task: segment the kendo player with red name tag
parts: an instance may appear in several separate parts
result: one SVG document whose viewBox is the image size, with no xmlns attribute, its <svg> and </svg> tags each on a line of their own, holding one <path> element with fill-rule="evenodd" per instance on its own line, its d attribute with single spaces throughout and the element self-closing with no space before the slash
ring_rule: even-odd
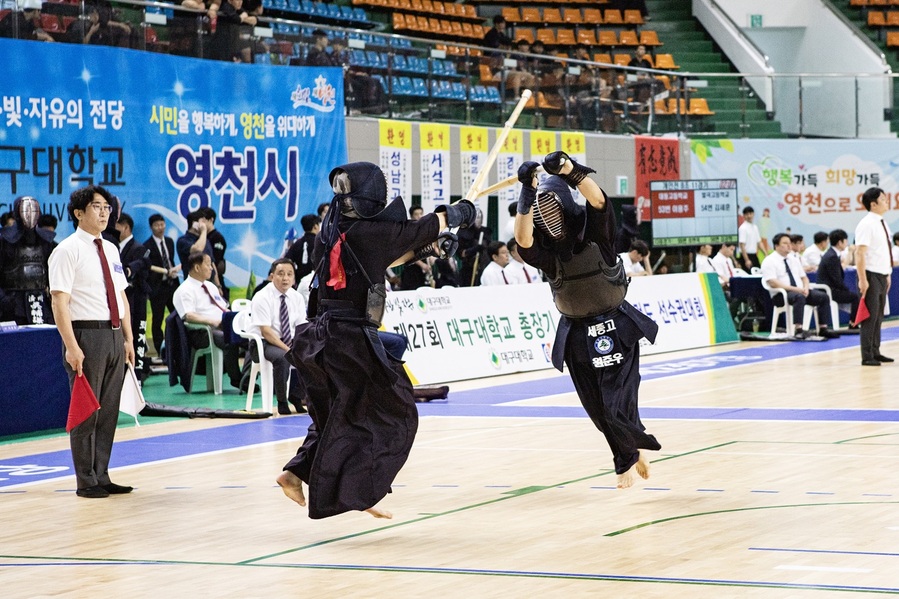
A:
<svg viewBox="0 0 899 599">
<path fill-rule="evenodd" d="M 302 483 L 308 484 L 309 518 L 319 519 L 358 509 L 381 519 L 393 516 L 375 505 L 390 492 L 391 484 L 408 457 L 417 430 L 418 416 L 411 383 L 401 363 L 386 352 L 377 332 L 385 306 L 385 273 L 388 267 L 432 256 L 451 257 L 459 245 L 455 235 L 443 229 L 469 226 L 475 221 L 475 206 L 466 200 L 442 207 L 416 221 L 409 220 L 400 196 L 388 204 L 385 174 L 375 164 L 360 162 L 339 166 L 328 177 L 335 194 L 315 242 L 313 261 L 317 268 L 308 310 L 309 321 L 297 326 L 288 360 L 296 367 L 305 389 L 312 423 L 296 456 L 287 463 L 277 481 L 286 495 L 301 506 L 307 505 Z"/>
</svg>

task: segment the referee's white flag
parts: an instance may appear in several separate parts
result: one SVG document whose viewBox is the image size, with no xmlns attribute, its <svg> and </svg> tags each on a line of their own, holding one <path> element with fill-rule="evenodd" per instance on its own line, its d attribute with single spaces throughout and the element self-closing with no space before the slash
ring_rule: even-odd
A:
<svg viewBox="0 0 899 599">
<path fill-rule="evenodd" d="M 120 403 L 120 411 L 130 415 L 134 417 L 136 425 L 139 426 L 137 416 L 146 404 L 142 393 L 140 384 L 137 378 L 132 365 L 128 364 L 122 391 Z"/>
</svg>

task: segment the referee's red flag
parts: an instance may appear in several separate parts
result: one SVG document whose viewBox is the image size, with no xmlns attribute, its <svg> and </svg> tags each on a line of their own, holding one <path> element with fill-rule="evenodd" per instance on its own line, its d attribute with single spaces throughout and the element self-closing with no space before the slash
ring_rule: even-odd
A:
<svg viewBox="0 0 899 599">
<path fill-rule="evenodd" d="M 66 427 L 66 432 L 70 432 L 85 421 L 96 411 L 100 408 L 98 401 L 87 380 L 83 375 L 76 375 L 73 387 L 70 403 Z"/>
<path fill-rule="evenodd" d="M 866 305 L 864 296 L 862 296 L 860 300 L 856 315 L 855 324 L 857 325 L 865 320 L 870 317 L 870 313 Z"/>
</svg>

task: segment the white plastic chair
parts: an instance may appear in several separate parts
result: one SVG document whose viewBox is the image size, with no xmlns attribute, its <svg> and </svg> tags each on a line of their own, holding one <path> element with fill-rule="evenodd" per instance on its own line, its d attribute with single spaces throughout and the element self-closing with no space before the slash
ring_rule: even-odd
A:
<svg viewBox="0 0 899 599">
<path fill-rule="evenodd" d="M 191 379 L 188 392 L 192 392 L 194 376 L 199 358 L 206 357 L 206 371 L 207 391 L 212 391 L 217 395 L 222 395 L 223 363 L 223 350 L 214 344 L 212 328 L 208 325 L 197 323 L 183 322 L 186 330 L 199 330 L 205 332 L 208 337 L 208 347 L 200 348 L 191 347 Z"/>
<path fill-rule="evenodd" d="M 781 315 L 785 315 L 785 320 L 786 330 L 788 335 L 793 335 L 795 331 L 792 306 L 788 303 L 788 295 L 786 290 L 781 288 L 771 288 L 763 277 L 761 280 L 762 285 L 769 293 L 772 299 L 771 333 L 775 333 Z M 802 329 L 809 330 L 810 323 L 813 315 L 815 318 L 816 327 L 820 327 L 820 319 L 818 318 L 816 306 L 804 305 Z M 774 300 L 778 295 L 782 296 L 783 306 L 778 306 Z"/>
<path fill-rule="evenodd" d="M 810 288 L 822 291 L 827 295 L 829 302 L 831 318 L 831 327 L 835 330 L 840 328 L 840 308 L 836 301 L 833 300 L 831 288 L 827 284 L 817 283 L 810 283 Z M 818 328 L 822 325 L 816 320 Z M 852 307 L 847 307 L 847 313 Z"/>
<path fill-rule="evenodd" d="M 245 309 L 249 309 L 252 303 L 250 299 L 242 298 L 237 298 L 232 300 L 230 304 L 230 308 L 232 311 L 239 312 Z"/>
<path fill-rule="evenodd" d="M 235 333 L 255 344 L 259 360 L 258 362 L 253 361 L 250 373 L 246 407 L 247 412 L 252 410 L 256 379 L 257 375 L 260 376 L 262 408 L 263 412 L 273 412 L 273 366 L 271 362 L 265 359 L 262 336 L 249 332 L 251 312 L 249 308 L 244 308 L 235 315 L 232 324 L 232 328 Z"/>
</svg>

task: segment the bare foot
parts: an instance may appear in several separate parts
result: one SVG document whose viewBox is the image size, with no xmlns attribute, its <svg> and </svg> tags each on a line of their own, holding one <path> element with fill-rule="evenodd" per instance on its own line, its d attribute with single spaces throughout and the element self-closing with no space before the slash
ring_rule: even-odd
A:
<svg viewBox="0 0 899 599">
<path fill-rule="evenodd" d="M 624 473 L 617 476 L 617 488 L 622 489 L 628 488 L 632 486 L 635 481 L 634 476 L 637 466 L 635 463 L 629 470 Z"/>
<path fill-rule="evenodd" d="M 388 511 L 384 510 L 374 507 L 364 510 L 375 518 L 392 519 L 392 514 Z"/>
<path fill-rule="evenodd" d="M 635 465 L 637 474 L 644 479 L 648 479 L 650 476 L 650 463 L 644 450 L 639 450 L 639 459 Z"/>
<path fill-rule="evenodd" d="M 297 503 L 301 506 L 306 506 L 306 499 L 303 492 L 301 479 L 291 472 L 284 470 L 279 476 L 276 481 L 286 496 Z"/>
</svg>

